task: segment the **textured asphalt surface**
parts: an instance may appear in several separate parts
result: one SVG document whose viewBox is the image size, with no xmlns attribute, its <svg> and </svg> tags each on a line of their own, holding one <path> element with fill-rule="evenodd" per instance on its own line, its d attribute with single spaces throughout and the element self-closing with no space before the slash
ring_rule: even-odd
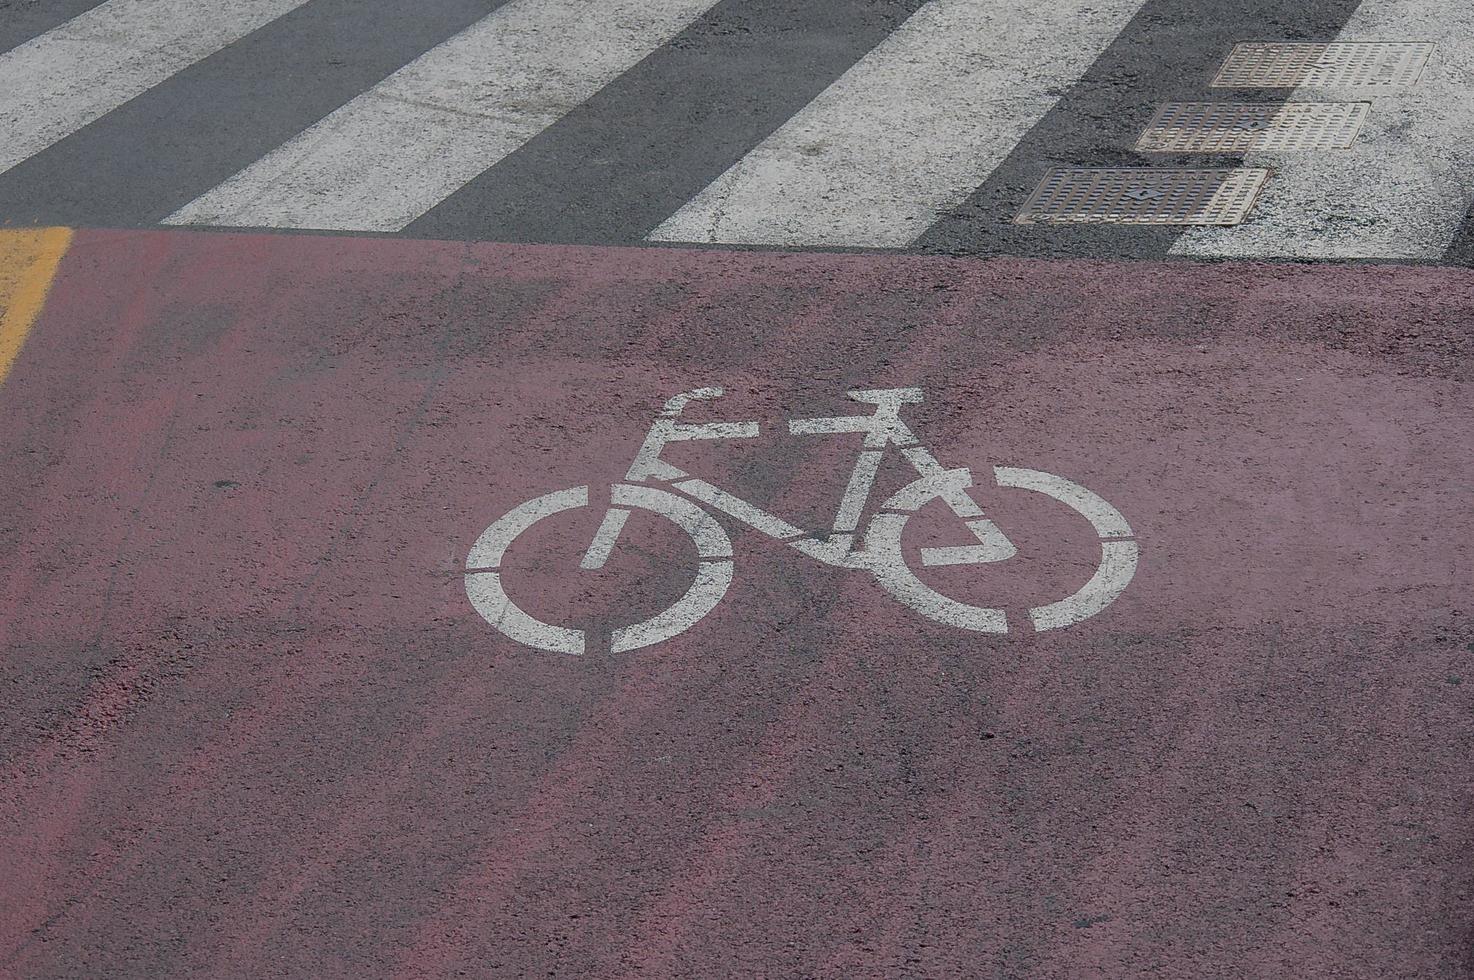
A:
<svg viewBox="0 0 1474 980">
<path fill-rule="evenodd" d="M 0 978 L 371 977 L 1465 978 L 1474 975 L 1474 498 L 1474 269 L 1474 215 L 1456 178 L 1466 109 L 1446 97 L 1471 77 L 1448 24 L 1418 5 L 1347 0 L 1153 0 L 1086 4 L 1076 33 L 1029 73 L 1057 102 L 1044 115 L 1006 79 L 963 93 L 979 118 L 1026 119 L 1005 161 L 900 255 L 852 245 L 865 205 L 833 216 L 834 250 L 638 244 L 780 130 L 926 5 L 922 0 L 723 0 L 392 237 L 157 230 L 159 223 L 510 0 L 311 0 L 171 74 L 0 174 Z M 1199 262 L 1171 255 L 1183 228 L 1011 223 L 1050 167 L 1233 167 L 1242 157 L 1139 155 L 1129 148 L 1164 101 L 1284 101 L 1291 91 L 1208 89 L 1234 42 L 1326 39 L 1380 8 L 1365 37 L 1441 39 L 1423 84 L 1397 94 L 1320 93 L 1374 104 L 1348 167 L 1395 169 L 1408 210 L 1377 227 L 1391 235 L 1425 222 L 1435 242 L 1414 266 Z M 826 566 L 725 516 L 735 580 L 715 610 L 676 638 L 614 654 L 609 632 L 667 609 L 695 580 L 700 555 L 672 524 L 636 510 L 606 567 L 579 568 L 607 502 L 669 396 L 704 385 L 727 393 L 686 409 L 685 422 L 757 420 L 757 439 L 669 445 L 663 458 L 808 530 L 830 527 L 861 440 L 789 435 L 787 419 L 863 413 L 849 389 L 919 387 L 905 420 L 945 466 L 971 468 L 974 499 L 1020 549 L 1001 563 L 922 569 L 921 547 L 962 544 L 956 519 L 934 502 L 909 523 L 902 554 L 936 593 L 1008 612 L 1008 634 L 971 633 L 924 618 L 862 570 Z M 1103 555 L 1092 528 L 1058 501 L 993 485 L 993 466 L 1034 468 L 1077 480 L 1119 509 L 1141 551 L 1134 580 L 1104 611 L 1064 629 L 1034 632 L 1028 611 L 1084 587 Z M 588 632 L 583 657 L 531 649 L 494 628 L 467 599 L 467 557 L 486 526 L 527 500 L 585 485 L 593 506 L 544 519 L 517 540 L 497 574 L 527 614 Z M 1247 229 L 1367 227 L 1365 203 L 1293 194 L 1328 158 L 1285 155 Z M 0 0 L 0 54 L 97 6 L 100 0 Z M 941 173 L 947 133 L 926 134 L 906 93 L 941 41 L 867 109 L 920 137 Z M 41 248 L 7 235 L 31 224 L 77 226 L 43 306 Z M 1048 18 L 999 3 L 990 36 L 1028 39 Z M 875 165 L 814 143 L 835 188 Z M 916 473 L 888 456 L 863 521 Z M 534 102 L 499 106 L 516 119 L 551 108 Z"/>
<path fill-rule="evenodd" d="M 1472 970 L 1474 642 L 1470 597 L 1473 276 L 1456 270 L 947 259 L 454 244 L 308 236 L 80 231 L 0 399 L 0 521 L 6 558 L 0 595 L 0 974 L 11 976 L 839 976 L 1464 977 Z M 910 424 L 948 466 L 1033 466 L 1073 478 L 1113 502 L 1137 531 L 1142 566 L 1122 597 L 1092 620 L 1052 633 L 969 634 L 919 618 L 858 571 L 829 568 L 731 524 L 737 580 L 718 610 L 679 638 L 626 655 L 557 656 L 512 644 L 475 614 L 461 584 L 465 554 L 484 526 L 514 505 L 554 489 L 619 480 L 665 398 L 703 383 L 729 389 L 700 418 L 761 420 L 766 435 L 741 446 L 678 446 L 670 459 L 805 526 L 826 521 L 843 486 L 846 450 L 782 435 L 783 418 L 844 413 L 849 387 L 922 386 Z M 668 528 L 631 522 L 624 552 L 598 573 L 576 568 L 594 524 L 576 515 L 542 528 L 505 567 L 512 597 L 547 620 L 607 626 L 659 608 L 687 586 L 695 563 Z M 926 572 L 956 597 L 1023 607 L 1079 586 L 1098 558 L 1097 542 L 1069 513 L 984 486 L 977 495 L 1022 551 L 1007 564 Z M 950 534 L 943 512 L 906 547 Z"/>
<path fill-rule="evenodd" d="M 1275 0 L 1239 0 L 1206 8 L 1197 0 L 1154 0 L 1143 7 L 1079 82 L 1070 87 L 1009 157 L 963 205 L 941 219 L 917 245 L 923 250 L 958 255 L 980 254 L 1058 257 L 1164 255 L 1188 229 L 1177 227 L 1139 227 L 1092 224 L 1023 226 L 1008 224 L 1038 184 L 1039 176 L 1053 167 L 1134 167 L 1139 166 L 1234 167 L 1242 165 L 1241 156 L 1138 154 L 1131 149 L 1159 104 L 1170 101 L 1193 102 L 1220 98 L 1207 87 L 1224 53 L 1239 41 L 1254 39 L 1316 40 L 1334 36 L 1358 7 L 1358 0 L 1316 0 L 1288 5 Z M 1234 90 L 1234 101 L 1283 101 L 1288 92 L 1273 90 Z"/>
<path fill-rule="evenodd" d="M 723 0 L 661 47 L 404 229 L 410 237 L 588 244 L 635 244 L 792 117 L 914 13 L 920 0 L 834 0 L 821 4 L 779 0 Z M 414 5 L 313 0 L 179 72 L 0 175 L 0 225 L 150 226 L 227 179 L 446 39 L 502 6 L 501 0 L 424 0 Z M 1059 101 L 1022 135 L 1007 158 L 959 207 L 947 209 L 912 248 L 930 254 L 1054 257 L 1163 257 L 1184 232 L 1171 227 L 1015 226 L 1010 221 L 1050 167 L 1236 166 L 1239 157 L 1138 155 L 1130 147 L 1161 103 L 1229 97 L 1207 85 L 1231 45 L 1246 39 L 1316 40 L 1335 37 L 1356 12 L 1357 0 L 1238 0 L 1231 4 L 1204 4 L 1199 0 L 1148 0 L 1100 52 L 1089 51 L 1083 76 L 1066 73 L 1048 94 Z M 0 0 L 0 52 L 97 5 L 96 0 Z M 1468 265 L 1474 258 L 1473 214 L 1440 255 L 1440 261 Z M 1282 101 L 1289 91 L 1245 89 L 1230 93 L 1234 100 Z M 1018 13 L 1003 13 L 994 27 L 1001 37 L 1019 35 Z M 885 118 L 905 121 L 915 109 L 898 93 Z M 1397 30 L 1437 34 L 1429 24 L 1399 24 Z M 1434 197 L 1462 200 L 1446 188 L 1432 187 Z M 1432 161 L 1448 149 L 1430 145 L 1423 154 Z M 1458 111 L 1431 105 L 1426 115 Z M 991 96 L 978 95 L 980 113 Z"/>
</svg>

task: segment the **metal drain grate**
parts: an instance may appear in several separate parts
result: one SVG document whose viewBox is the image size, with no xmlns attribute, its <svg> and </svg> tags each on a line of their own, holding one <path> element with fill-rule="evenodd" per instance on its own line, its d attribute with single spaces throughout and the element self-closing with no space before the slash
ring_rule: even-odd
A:
<svg viewBox="0 0 1474 980">
<path fill-rule="evenodd" d="M 1333 42 L 1327 43 L 1253 42 L 1236 44 L 1211 84 L 1220 88 L 1271 88 L 1364 86 L 1383 87 L 1409 86 L 1417 81 L 1434 48 L 1434 44 L 1422 42 Z"/>
<path fill-rule="evenodd" d="M 1370 103 L 1305 103 L 1274 105 L 1230 103 L 1168 103 L 1159 108 L 1134 147 L 1139 152 L 1228 153 L 1348 148 L 1353 142 L 1368 114 Z"/>
<path fill-rule="evenodd" d="M 1108 223 L 1162 225 L 1235 225 L 1244 219 L 1270 171 L 1256 168 L 1222 169 L 1058 169 L 1051 170 L 1026 202 L 1015 221 L 1020 224 L 1048 223 Z"/>
</svg>

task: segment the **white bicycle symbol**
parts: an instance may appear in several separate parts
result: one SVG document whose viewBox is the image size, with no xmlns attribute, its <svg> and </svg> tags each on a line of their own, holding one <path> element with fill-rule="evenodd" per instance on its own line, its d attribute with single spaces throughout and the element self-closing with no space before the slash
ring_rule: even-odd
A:
<svg viewBox="0 0 1474 980">
<path fill-rule="evenodd" d="M 760 433 L 757 422 L 682 423 L 678 420 L 689 401 L 720 398 L 724 390 L 711 386 L 671 397 L 649 432 L 623 482 L 611 485 L 611 502 L 579 567 L 597 570 L 608 561 L 632 509 L 644 509 L 671 520 L 691 538 L 699 557 L 698 575 L 682 597 L 655 617 L 611 631 L 610 652 L 631 651 L 675 637 L 695 625 L 721 601 L 733 578 L 732 542 L 709 509 L 741 522 L 830 566 L 869 571 L 890 595 L 929 619 L 963 629 L 1000 635 L 1009 629 L 1005 610 L 957 602 L 926 585 L 904 561 L 901 543 L 906 522 L 925 504 L 941 499 L 970 530 L 977 541 L 963 546 L 920 548 L 922 566 L 949 566 L 997 562 L 1014 556 L 1018 551 L 966 492 L 974 484 L 968 468 L 945 469 L 899 417 L 903 406 L 923 401 L 920 388 L 850 390 L 849 398 L 875 407 L 872 415 L 791 420 L 787 428 L 794 435 L 864 433 L 864 440 L 829 534 L 811 534 L 660 459 L 669 442 L 755 438 Z M 486 528 L 468 554 L 465 581 L 468 598 L 483 618 L 512 640 L 540 650 L 579 655 L 586 651 L 585 631 L 545 623 L 524 612 L 507 595 L 500 576 L 504 557 L 516 538 L 547 517 L 590 505 L 589 487 L 579 486 L 542 495 L 517 506 Z M 1130 525 L 1112 505 L 1082 485 L 1043 471 L 995 465 L 992 473 L 998 487 L 1032 490 L 1051 497 L 1085 517 L 1101 540 L 1101 560 L 1091 579 L 1072 596 L 1027 611 L 1035 631 L 1068 627 L 1102 611 L 1124 591 L 1135 573 L 1139 553 Z M 887 447 L 896 447 L 920 475 L 886 500 L 862 534 L 863 547 L 855 548 L 856 531 Z"/>
</svg>

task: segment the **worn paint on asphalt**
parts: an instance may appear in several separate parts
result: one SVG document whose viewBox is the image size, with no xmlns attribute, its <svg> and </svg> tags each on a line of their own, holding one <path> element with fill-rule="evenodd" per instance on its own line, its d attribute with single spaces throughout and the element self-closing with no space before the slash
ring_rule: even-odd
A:
<svg viewBox="0 0 1474 980">
<path fill-rule="evenodd" d="M 121 976 L 310 974 L 860 975 L 1465 976 L 1470 960 L 1474 634 L 1468 590 L 1474 456 L 1474 276 L 1457 270 L 1003 261 L 503 246 L 233 234 L 81 232 L 0 399 L 0 644 L 0 881 L 0 972 Z M 861 571 L 827 566 L 722 517 L 735 577 L 720 606 L 681 636 L 626 654 L 551 655 L 507 641 L 467 601 L 464 560 L 481 530 L 517 504 L 557 489 L 619 482 L 667 397 L 709 383 L 726 387 L 723 400 L 687 409 L 691 421 L 759 419 L 771 437 L 668 449 L 665 460 L 807 528 L 833 521 L 855 447 L 786 434 L 781 419 L 843 415 L 851 388 L 922 387 L 906 423 L 945 465 L 1064 473 L 1119 508 L 1142 546 L 1137 576 L 1109 609 L 1066 629 L 981 635 L 916 616 Z M 679 528 L 634 512 L 602 568 L 579 568 L 611 500 L 531 529 L 501 565 L 510 595 L 542 619 L 603 630 L 659 608 L 689 587 L 698 554 Z M 1021 610 L 1085 582 L 1100 560 L 1096 530 L 1046 495 L 1002 487 L 977 496 L 1019 555 L 980 568 L 912 567 L 947 594 Z M 953 515 L 933 506 L 913 518 L 906 549 L 959 545 Z M 904 466 L 880 466 L 876 502 L 910 479 Z"/>
<path fill-rule="evenodd" d="M 29 333 L 35 319 L 40 313 L 57 267 L 71 240 L 70 229 L 53 228 L 34 230 L 0 230 L 0 383 L 4 382 Z"/>
</svg>

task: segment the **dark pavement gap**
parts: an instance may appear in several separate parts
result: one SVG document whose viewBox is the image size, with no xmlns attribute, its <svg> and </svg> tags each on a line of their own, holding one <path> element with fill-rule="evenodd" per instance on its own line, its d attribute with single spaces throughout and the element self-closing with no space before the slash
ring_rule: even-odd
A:
<svg viewBox="0 0 1474 980">
<path fill-rule="evenodd" d="M 559 121 L 405 228 L 413 237 L 593 244 L 636 243 L 825 89 L 914 12 L 922 0 L 833 0 L 821 4 L 792 0 L 725 0 L 672 40 Z"/>
<path fill-rule="evenodd" d="M 0 53 L 8 51 L 99 5 L 102 0 L 16 0 L 0 0 Z"/>
<path fill-rule="evenodd" d="M 0 210 L 12 223 L 126 227 L 153 224 L 269 152 L 430 49 L 498 8 L 506 0 L 423 0 L 414 4 L 364 4 L 357 0 L 313 0 L 179 73 L 0 176 Z"/>
<path fill-rule="evenodd" d="M 1242 0 L 1234 4 L 1205 4 L 1200 0 L 1149 0 L 1089 69 L 1030 131 L 986 181 L 952 212 L 944 215 L 913 246 L 922 251 L 955 254 L 1004 254 L 1026 256 L 1118 257 L 1125 254 L 1144 258 L 1166 254 L 1182 232 L 1179 228 L 1118 225 L 1017 225 L 1011 224 L 1028 196 L 1051 167 L 1230 167 L 1240 165 L 1238 156 L 1138 154 L 1131 148 L 1155 110 L 1165 101 L 1280 101 L 1286 90 L 1214 90 L 1208 84 L 1235 42 L 1250 40 L 1312 40 L 1334 37 L 1359 4 L 1359 0 L 1313 0 L 1289 5 L 1279 0 Z"/>
</svg>

